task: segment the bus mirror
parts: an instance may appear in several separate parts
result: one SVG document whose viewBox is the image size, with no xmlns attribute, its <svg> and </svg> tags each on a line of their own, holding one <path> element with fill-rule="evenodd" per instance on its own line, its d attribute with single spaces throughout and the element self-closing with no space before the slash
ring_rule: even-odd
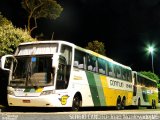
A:
<svg viewBox="0 0 160 120">
<path fill-rule="evenodd" d="M 0 64 L 2 64 L 0 66 L 2 70 L 10 71 L 11 62 L 13 61 L 17 61 L 15 57 L 12 55 L 4 55 L 6 56 L 2 56 Z"/>
<path fill-rule="evenodd" d="M 58 67 L 59 61 L 59 54 L 57 53 L 53 55 L 52 60 L 52 67 Z"/>
</svg>

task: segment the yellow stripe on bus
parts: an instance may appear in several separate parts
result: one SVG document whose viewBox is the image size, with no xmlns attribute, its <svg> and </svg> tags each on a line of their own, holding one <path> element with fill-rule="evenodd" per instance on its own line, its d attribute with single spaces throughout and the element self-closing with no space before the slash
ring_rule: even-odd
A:
<svg viewBox="0 0 160 120">
<path fill-rule="evenodd" d="M 106 76 L 102 76 L 101 74 L 100 78 L 103 89 L 105 100 L 107 106 L 107 102 L 108 100 L 106 99 L 108 92 L 108 88 L 107 77 Z"/>
</svg>

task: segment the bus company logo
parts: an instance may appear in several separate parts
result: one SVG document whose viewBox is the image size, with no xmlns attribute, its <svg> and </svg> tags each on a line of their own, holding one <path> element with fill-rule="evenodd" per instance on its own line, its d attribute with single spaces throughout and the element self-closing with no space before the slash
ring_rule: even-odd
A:
<svg viewBox="0 0 160 120">
<path fill-rule="evenodd" d="M 114 80 L 110 80 L 110 86 L 123 87 L 124 87 L 124 83 L 119 81 Z"/>
<path fill-rule="evenodd" d="M 67 99 L 70 97 L 68 95 L 64 95 L 60 98 L 58 99 L 60 100 L 62 105 L 66 105 L 67 101 Z"/>
</svg>

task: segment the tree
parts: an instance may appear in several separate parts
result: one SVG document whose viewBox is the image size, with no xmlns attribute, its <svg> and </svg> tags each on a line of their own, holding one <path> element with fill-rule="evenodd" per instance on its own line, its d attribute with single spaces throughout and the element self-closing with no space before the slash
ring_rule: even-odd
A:
<svg viewBox="0 0 160 120">
<path fill-rule="evenodd" d="M 36 40 L 32 38 L 27 31 L 28 30 L 24 30 L 20 28 L 15 28 L 12 23 L 11 21 L 7 20 L 7 18 L 3 17 L 0 12 L 0 56 L 4 55 L 5 54 L 9 54 L 13 53 L 16 48 L 19 44 L 19 43 L 23 42 L 34 41 Z"/>
<path fill-rule="evenodd" d="M 144 71 L 141 71 L 140 73 L 152 79 L 157 81 L 158 82 L 159 82 L 159 78 L 156 74 L 149 71 L 148 72 Z"/>
<path fill-rule="evenodd" d="M 102 42 L 97 41 L 99 40 L 95 40 L 93 41 L 88 43 L 88 46 L 86 47 L 85 48 L 93 51 L 103 55 L 107 55 L 106 54 L 105 52 L 106 52 L 104 43 Z"/>
<path fill-rule="evenodd" d="M 64 9 L 60 6 L 61 5 L 57 3 L 56 0 L 23 0 L 22 2 L 22 6 L 28 13 L 28 23 L 27 28 L 30 34 L 31 34 L 32 31 L 37 28 L 37 19 L 42 18 L 46 18 L 54 20 L 58 18 L 63 10 Z M 31 18 L 35 19 L 34 20 L 34 25 L 35 26 L 31 27 Z"/>
</svg>

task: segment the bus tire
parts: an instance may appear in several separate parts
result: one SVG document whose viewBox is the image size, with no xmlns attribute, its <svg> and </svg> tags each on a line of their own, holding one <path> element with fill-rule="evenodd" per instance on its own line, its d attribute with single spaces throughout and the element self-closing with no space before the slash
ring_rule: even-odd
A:
<svg viewBox="0 0 160 120">
<path fill-rule="evenodd" d="M 138 100 L 137 109 L 140 109 L 141 104 L 140 97 Z"/>
<path fill-rule="evenodd" d="M 152 102 L 152 109 L 156 109 L 156 101 L 154 99 Z"/>
<path fill-rule="evenodd" d="M 125 96 L 121 102 L 121 109 L 124 110 L 125 109 L 126 101 Z"/>
<path fill-rule="evenodd" d="M 72 107 L 72 111 L 79 111 L 79 110 L 81 106 L 82 99 L 81 98 L 78 94 L 76 94 L 73 99 Z"/>
<path fill-rule="evenodd" d="M 155 104 L 153 99 L 152 102 L 151 106 L 148 106 L 147 109 L 155 109 Z"/>
<path fill-rule="evenodd" d="M 119 96 L 117 99 L 116 108 L 117 110 L 121 110 L 121 98 Z"/>
</svg>

